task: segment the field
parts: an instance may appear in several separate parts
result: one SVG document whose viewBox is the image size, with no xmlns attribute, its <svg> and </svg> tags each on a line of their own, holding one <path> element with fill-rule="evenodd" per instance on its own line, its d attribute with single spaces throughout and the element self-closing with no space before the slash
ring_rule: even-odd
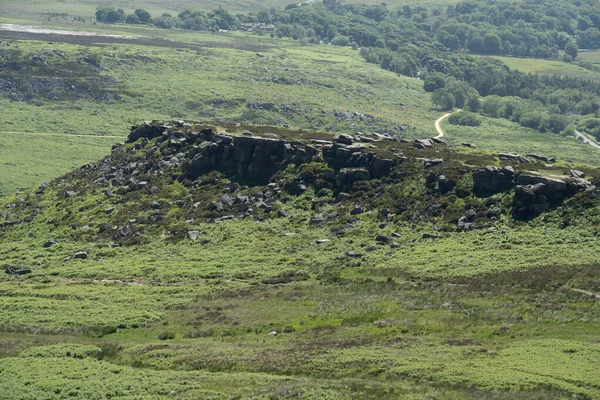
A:
<svg viewBox="0 0 600 400">
<path fill-rule="evenodd" d="M 478 56 L 482 58 L 491 58 L 502 61 L 510 68 L 527 73 L 536 73 L 554 75 L 554 74 L 566 76 L 585 78 L 595 80 L 600 80 L 600 73 L 588 70 L 572 63 L 568 63 L 558 60 L 551 60 L 528 58 L 523 58 L 499 56 Z M 576 59 L 579 61 L 590 61 L 594 53 L 581 52 Z"/>
<path fill-rule="evenodd" d="M 205 204 L 230 184 L 217 172 L 188 185 L 169 174 L 152 174 L 156 190 L 131 192 L 116 189 L 110 194 L 85 170 L 70 173 L 36 195 L 34 189 L 6 197 L 0 254 L 5 266 L 31 269 L 31 274 L 0 276 L 0 386 L 11 388 L 1 394 L 7 399 L 36 397 L 115 398 L 178 396 L 184 398 L 406 398 L 600 398 L 594 366 L 600 359 L 596 330 L 600 317 L 597 298 L 600 286 L 597 261 L 600 207 L 592 193 L 582 195 L 527 224 L 510 219 L 511 195 L 505 192 L 486 199 L 451 193 L 439 198 L 428 189 L 421 156 L 440 156 L 448 161 L 440 171 L 456 178 L 461 191 L 470 187 L 469 175 L 454 171 L 478 163 L 496 163 L 496 159 L 479 152 L 454 153 L 440 146 L 421 154 L 408 143 L 378 144 L 380 152 L 389 146 L 411 157 L 395 172 L 396 180 L 374 181 L 348 203 L 327 201 L 333 192 L 311 187 L 300 195 L 288 195 L 275 205 L 288 211 L 285 218 L 227 218 L 207 222 Z M 455 217 L 471 207 L 485 211 L 485 204 L 497 204 L 503 210 L 480 230 L 455 233 Z M 147 150 L 134 151 L 139 143 L 122 146 L 112 156 L 128 167 L 133 158 L 141 162 Z M 137 242 L 123 242 L 103 236 L 106 229 L 112 232 L 142 230 Z M 332 216 L 329 222 L 312 227 L 307 220 L 320 213 Z M 274 180 L 281 185 L 299 173 L 294 166 Z M 426 216 L 434 204 L 442 206 L 449 217 Z M 393 237 L 395 246 L 376 243 L 378 234 Z M 357 201 L 367 209 L 353 218 L 349 211 Z M 398 210 L 398 217 L 381 219 L 382 208 Z M 158 224 L 141 223 L 145 217 L 161 214 Z M 527 167 L 546 173 L 555 172 L 539 163 Z M 584 168 L 591 180 L 600 173 L 597 168 Z M 316 197 L 325 196 L 325 205 L 313 206 Z M 197 240 L 185 238 L 188 231 L 198 232 Z M 69 257 L 85 250 L 87 259 Z M 260 185 L 239 190 L 257 193 Z M 436 231 L 435 240 L 424 236 Z"/>
<path fill-rule="evenodd" d="M 27 134 L 2 132 L 0 136 L 0 157 L 1 161 L 0 176 L 0 196 L 5 196 L 12 193 L 19 188 L 27 188 L 38 185 L 43 181 L 47 181 L 81 166 L 86 163 L 101 158 L 109 153 L 111 144 L 116 140 L 112 138 L 88 137 L 90 138 L 75 137 L 71 135 L 51 136 L 40 134 Z"/>
<path fill-rule="evenodd" d="M 110 248 L 102 243 L 78 239 L 69 226 L 56 228 L 41 222 L 72 209 L 66 204 L 51 207 L 59 188 L 45 194 L 41 202 L 24 193 L 25 202 L 35 201 L 42 211 L 33 222 L 6 231 L 0 246 L 0 255 L 8 265 L 34 266 L 33 275 L 0 277 L 0 356 L 0 386 L 8 388 L 0 397 L 8 399 L 38 397 L 121 398 L 177 395 L 182 398 L 239 396 L 246 398 L 421 398 L 425 396 L 443 399 L 482 398 L 600 398 L 594 366 L 600 361 L 596 330 L 600 318 L 597 299 L 571 289 L 600 290 L 595 259 L 598 250 L 597 231 L 582 226 L 559 230 L 552 221 L 514 229 L 501 219 L 494 230 L 448 235 L 435 241 L 421 238 L 432 226 L 415 229 L 404 223 L 377 226 L 376 210 L 360 215 L 353 229 L 343 236 L 333 234 L 328 227 L 306 227 L 307 210 L 287 205 L 292 219 L 223 221 L 215 224 L 191 223 L 187 229 L 201 230 L 202 242 L 174 242 L 156 237 L 144 246 Z M 373 244 L 374 233 L 387 234 L 398 233 L 400 248 L 376 246 L 357 261 L 341 257 L 349 249 L 366 249 Z M 91 206 L 106 207 L 93 197 L 76 203 L 86 211 L 72 213 L 71 222 L 98 220 Z M 84 249 L 91 258 L 65 261 L 64 257 Z M 41 246 L 48 238 L 60 242 L 48 249 Z M 274 280 L 282 276 L 293 277 L 287 282 Z M 589 217 L 586 224 L 595 224 L 597 217 Z"/>
<path fill-rule="evenodd" d="M 498 230 L 448 236 L 438 241 L 420 240 L 421 233 L 402 225 L 378 229 L 374 213 L 362 214 L 354 230 L 340 238 L 325 228 L 307 228 L 303 223 L 238 221 L 194 225 L 208 244 L 191 242 L 171 243 L 158 239 L 142 247 L 108 248 L 104 245 L 71 240 L 68 231 L 41 224 L 19 228 L 3 239 L 0 249 L 4 261 L 13 265 L 35 265 L 34 275 L 1 278 L 0 363 L 2 398 L 57 397 L 88 398 L 177 395 L 183 398 L 237 395 L 247 398 L 420 398 L 424 395 L 442 399 L 477 398 L 599 398 L 598 383 L 594 367 L 600 360 L 595 326 L 600 322 L 597 300 L 568 288 L 598 290 L 595 233 L 577 228 L 561 230 L 532 226 L 517 232 L 498 222 Z M 373 232 L 388 233 L 389 228 L 401 234 L 401 247 L 393 251 L 379 246 L 358 262 L 345 261 L 339 257 L 347 249 L 363 249 L 372 242 Z M 298 280 L 281 284 L 264 283 L 285 271 L 293 271 Z M 86 249 L 91 259 L 63 261 L 64 256 Z M 50 237 L 61 242 L 46 250 L 41 244 Z M 44 221 L 51 214 L 40 214 L 35 221 Z M 329 243 L 315 244 L 317 239 L 331 239 Z"/>
</svg>

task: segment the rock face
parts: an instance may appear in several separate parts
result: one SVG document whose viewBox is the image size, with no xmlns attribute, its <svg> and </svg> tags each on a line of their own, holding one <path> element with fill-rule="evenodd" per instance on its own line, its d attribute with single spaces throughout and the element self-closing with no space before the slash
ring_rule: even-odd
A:
<svg viewBox="0 0 600 400">
<path fill-rule="evenodd" d="M 139 126 L 133 126 L 127 140 L 128 143 L 132 143 L 136 141 L 141 138 L 151 139 L 159 136 L 168 129 L 168 126 L 160 124 L 160 126 L 155 120 L 150 123 L 145 122 Z"/>
<path fill-rule="evenodd" d="M 283 140 L 248 136 L 234 137 L 214 134 L 210 131 L 203 133 L 201 137 L 205 140 L 188 153 L 188 158 L 192 160 L 187 165 L 185 169 L 186 175 L 189 179 L 194 179 L 203 174 L 216 169 L 233 171 L 241 178 L 256 181 L 268 180 L 276 171 L 291 163 L 299 164 L 311 161 L 317 152 L 314 147 L 298 143 L 290 143 Z"/>
<path fill-rule="evenodd" d="M 584 180 L 571 178 L 564 180 L 523 173 L 518 176 L 517 180 L 517 184 L 513 201 L 513 215 L 516 219 L 527 220 L 535 217 L 555 206 L 559 204 L 565 199 L 588 187 L 590 183 Z"/>
<path fill-rule="evenodd" d="M 485 196 L 510 190 L 516 185 L 516 175 L 514 171 L 511 167 L 505 167 L 501 169 L 493 166 L 486 166 L 486 167 L 477 171 L 473 175 L 474 186 L 473 189 L 478 196 Z"/>
<path fill-rule="evenodd" d="M 323 156 L 328 163 L 338 168 L 362 168 L 367 170 L 372 178 L 380 178 L 389 175 L 390 171 L 398 162 L 392 159 L 380 158 L 372 152 L 364 152 L 365 147 L 356 145 L 352 146 L 337 142 L 331 145 L 325 145 L 322 149 Z"/>
</svg>

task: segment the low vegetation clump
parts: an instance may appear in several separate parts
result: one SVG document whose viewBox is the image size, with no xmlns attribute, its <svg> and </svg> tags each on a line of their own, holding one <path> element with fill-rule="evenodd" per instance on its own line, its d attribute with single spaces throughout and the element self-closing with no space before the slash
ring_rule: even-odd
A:
<svg viewBox="0 0 600 400">
<path fill-rule="evenodd" d="M 467 126 L 481 126 L 481 119 L 475 114 L 469 112 L 461 111 L 451 115 L 448 120 L 450 124 L 456 125 Z"/>
</svg>

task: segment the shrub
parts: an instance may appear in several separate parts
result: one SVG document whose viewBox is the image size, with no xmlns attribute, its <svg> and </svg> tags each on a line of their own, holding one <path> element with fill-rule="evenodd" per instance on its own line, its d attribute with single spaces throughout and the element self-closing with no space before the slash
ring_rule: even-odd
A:
<svg viewBox="0 0 600 400">
<path fill-rule="evenodd" d="M 454 125 L 469 126 L 480 126 L 481 122 L 480 118 L 475 114 L 470 112 L 463 111 L 452 114 L 449 118 L 449 123 Z"/>
<path fill-rule="evenodd" d="M 60 344 L 56 345 L 31 347 L 21 352 L 20 356 L 23 357 L 48 358 L 75 358 L 82 359 L 88 357 L 100 359 L 102 354 L 102 350 L 96 346 L 72 344 Z"/>
<path fill-rule="evenodd" d="M 173 332 L 165 331 L 160 333 L 159 333 L 157 338 L 160 340 L 170 340 L 175 338 L 175 334 Z"/>
</svg>

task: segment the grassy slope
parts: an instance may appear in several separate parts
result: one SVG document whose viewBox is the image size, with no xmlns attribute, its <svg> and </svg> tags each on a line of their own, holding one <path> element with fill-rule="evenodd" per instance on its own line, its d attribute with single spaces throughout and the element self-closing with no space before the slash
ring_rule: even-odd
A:
<svg viewBox="0 0 600 400">
<path fill-rule="evenodd" d="M 5 131 L 95 135 L 123 135 L 131 124 L 147 119 L 170 118 L 246 120 L 258 123 L 282 124 L 319 130 L 347 131 L 391 129 L 404 136 L 430 136 L 436 112 L 427 110 L 429 99 L 418 80 L 401 77 L 364 62 L 356 51 L 330 46 L 302 46 L 294 42 L 246 37 L 234 34 L 221 36 L 186 32 L 150 31 L 155 34 L 164 32 L 170 40 L 186 42 L 201 46 L 200 50 L 180 49 L 154 46 L 112 45 L 99 49 L 104 56 L 101 69 L 97 74 L 112 77 L 118 84 L 121 101 L 101 102 L 84 98 L 75 102 L 37 99 L 31 102 L 17 102 L 6 98 L 0 99 L 0 105 L 6 110 Z M 44 164 L 46 158 L 38 157 L 38 162 L 45 166 L 43 180 L 66 172 L 66 168 L 96 159 L 109 151 L 111 140 L 90 139 L 78 141 L 80 148 L 66 147 L 61 155 L 74 154 L 74 159 L 68 159 L 61 170 L 54 161 Z M 30 170 L 10 170 L 10 177 L 0 177 L 1 190 L 8 193 L 15 188 L 39 183 Z M 14 43 L 12 47 L 21 49 L 25 60 L 45 52 L 46 42 L 23 41 Z M 89 52 L 87 47 L 55 42 L 51 47 L 73 59 Z M 378 120 L 374 122 L 363 122 L 356 118 L 339 120 L 333 114 L 334 110 L 357 112 L 374 115 Z M 264 111 L 249 108 L 249 103 L 273 103 L 278 110 Z M 13 158 L 27 160 L 29 148 L 14 145 Z M 54 140 L 51 151 L 57 152 L 63 140 Z M 266 57 L 256 57 L 255 50 L 261 50 Z M 272 83 L 275 78 L 287 83 Z"/>
<path fill-rule="evenodd" d="M 524 58 L 500 56 L 479 56 L 483 58 L 493 58 L 501 61 L 512 69 L 518 70 L 527 73 L 553 74 L 591 79 L 596 80 L 600 79 L 600 75 L 596 72 L 588 70 L 571 63 L 567 63 L 560 60 L 552 60 L 529 58 Z M 576 60 L 585 61 L 593 56 L 593 52 L 589 53 L 581 53 Z"/>
<path fill-rule="evenodd" d="M 590 62 L 594 64 L 600 64 L 600 52 L 596 51 L 587 51 L 583 52 L 579 52 L 577 59 L 583 61 Z"/>
<path fill-rule="evenodd" d="M 474 143 L 479 149 L 492 152 L 515 152 L 519 154 L 540 154 L 549 157 L 556 157 L 563 161 L 570 160 L 575 163 L 581 164 L 596 165 L 600 164 L 600 152 L 596 149 L 579 141 L 572 137 L 563 137 L 548 133 L 544 134 L 532 129 L 522 127 L 516 123 L 502 119 L 481 116 L 482 125 L 478 127 L 471 127 L 452 125 L 446 120 L 442 122 L 441 126 L 447 136 L 446 140 L 452 145 L 459 145 L 464 142 Z"/>
<path fill-rule="evenodd" d="M 86 163 L 101 158 L 107 154 L 114 139 L 94 138 L 87 138 L 63 136 L 25 135 L 2 132 L 0 136 L 0 192 L 0 196 L 8 195 L 19 188 L 27 188 L 36 185 L 77 168 Z"/>
<path fill-rule="evenodd" d="M 246 398 L 399 398 L 428 396 L 438 398 L 600 398 L 594 367 L 600 360 L 595 331 L 600 318 L 597 299 L 571 291 L 567 287 L 600 291 L 596 262 L 598 205 L 575 219 L 571 228 L 558 230 L 563 210 L 527 224 L 514 224 L 501 217 L 487 230 L 461 234 L 445 232 L 440 240 L 423 240 L 420 236 L 442 222 L 433 219 L 414 228 L 402 219 L 382 225 L 375 208 L 367 210 L 343 236 L 334 235 L 330 229 L 347 220 L 350 203 L 322 208 L 321 213 L 339 212 L 341 217 L 322 227 L 309 227 L 311 191 L 284 204 L 291 216 L 263 221 L 247 219 L 205 223 L 200 219 L 188 222 L 182 229 L 197 229 L 201 234 L 197 241 L 171 239 L 170 234 L 146 235 L 146 245 L 119 247 L 95 239 L 97 224 L 108 219 L 103 210 L 112 203 L 117 216 L 129 209 L 141 211 L 154 197 L 142 193 L 136 201 L 119 202 L 117 197 L 106 199 L 100 188 L 80 180 L 53 185 L 41 196 L 30 193 L 5 199 L 38 210 L 31 221 L 4 230 L 0 254 L 7 264 L 33 267 L 31 276 L 0 276 L 0 355 L 0 386 L 11 388 L 4 398 L 51 397 L 165 397 L 174 392 L 184 398 L 216 396 L 240 395 Z M 428 198 L 420 172 L 400 178 L 396 188 L 385 186 L 390 195 L 398 189 L 423 202 Z M 183 186 L 175 184 L 154 195 L 166 205 L 163 213 L 171 219 L 183 218 L 168 201 L 186 196 Z M 306 280 L 274 285 L 261 282 L 284 271 L 309 274 Z M 191 203 L 211 193 L 218 197 L 223 182 L 193 189 Z M 399 248 L 375 245 L 374 236 L 399 232 Z M 85 197 L 64 199 L 63 191 L 72 187 L 88 191 Z M 91 258 L 65 261 L 65 257 L 84 249 Z M 365 253 L 361 260 L 342 256 L 347 249 Z M 477 199 L 455 199 L 460 210 Z M 60 243 L 45 249 L 41 244 L 52 238 Z M 64 221 L 57 228 L 45 222 L 52 218 Z M 476 157 L 468 154 L 457 156 L 471 164 Z M 157 340 L 158 335 L 174 336 L 168 341 Z M 510 199 L 499 196 L 503 208 Z M 272 329 L 280 333 L 277 337 L 267 335 Z M 82 349 L 72 344 L 98 346 Z M 317 239 L 331 239 L 319 245 Z"/>
</svg>

